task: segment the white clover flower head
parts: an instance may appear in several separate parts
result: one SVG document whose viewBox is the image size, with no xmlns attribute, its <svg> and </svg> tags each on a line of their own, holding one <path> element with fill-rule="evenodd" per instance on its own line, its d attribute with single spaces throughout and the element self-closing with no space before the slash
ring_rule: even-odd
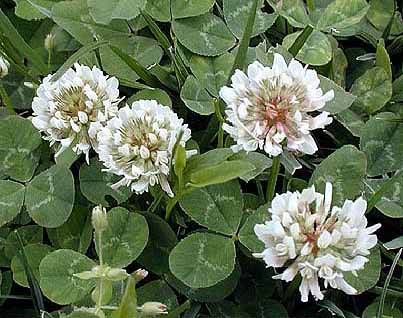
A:
<svg viewBox="0 0 403 318">
<path fill-rule="evenodd" d="M 73 68 L 68 69 L 61 78 L 55 81 L 51 81 L 52 75 L 47 75 L 37 90 L 37 94 L 32 103 L 33 114 L 32 123 L 37 129 L 45 134 L 44 140 L 49 140 L 51 145 L 57 143 L 58 149 L 56 156 L 70 146 L 78 154 L 84 153 L 88 163 L 90 148 L 97 150 L 96 133 L 105 125 L 106 121 L 115 116 L 118 110 L 119 97 L 118 80 L 114 77 L 109 77 L 94 65 L 92 69 L 76 63 Z"/>
<path fill-rule="evenodd" d="M 332 122 L 332 118 L 325 111 L 315 117 L 309 113 L 322 109 L 326 102 L 334 98 L 333 89 L 324 94 L 319 86 L 320 81 L 315 70 L 309 69 L 294 59 L 287 65 L 283 57 L 279 54 L 275 53 L 272 67 L 266 67 L 257 61 L 249 65 L 247 74 L 237 69 L 232 77 L 232 87 L 223 87 L 220 91 L 220 96 L 227 103 L 226 116 L 229 124 L 225 123 L 223 127 L 237 143 L 231 147 L 236 152 L 243 149 L 248 152 L 262 149 L 271 156 L 276 156 L 282 153 L 284 147 L 293 152 L 312 154 L 317 151 L 317 146 L 309 131 L 322 128 Z"/>
<path fill-rule="evenodd" d="M 367 203 L 361 196 L 354 201 L 346 200 L 341 208 L 336 206 L 331 207 L 332 191 L 332 183 L 326 183 L 325 195 L 315 191 L 314 186 L 302 191 L 290 192 L 278 195 L 273 200 L 269 212 L 271 216 L 271 220 L 264 223 L 255 225 L 254 230 L 257 236 L 265 245 L 263 252 L 253 254 L 258 258 L 262 258 L 268 267 L 287 267 L 284 272 L 273 277 L 289 282 L 293 280 L 298 273 L 302 276 L 302 281 L 300 286 L 301 300 L 306 302 L 310 293 L 317 299 L 321 300 L 324 296 L 320 287 L 319 280 L 323 280 L 323 286 L 342 290 L 347 294 L 356 294 L 357 290 L 345 281 L 343 272 L 351 272 L 356 275 L 356 271 L 363 269 L 371 250 L 377 244 L 377 238 L 374 232 L 381 226 L 378 224 L 368 227 L 365 215 Z"/>
<path fill-rule="evenodd" d="M 191 138 L 191 132 L 187 125 L 168 107 L 159 104 L 154 100 L 140 100 L 135 102 L 130 106 L 126 106 L 120 109 L 117 116 L 108 121 L 107 125 L 98 132 L 99 152 L 99 157 L 106 167 L 105 171 L 107 171 L 123 177 L 111 187 L 116 189 L 122 186 L 131 186 L 131 190 L 139 194 L 148 191 L 149 187 L 159 184 L 168 195 L 174 196 L 168 182 L 168 177 L 173 159 L 173 152 L 176 142 L 185 147 L 185 142 Z M 192 154 L 188 150 L 187 155 Z"/>
<path fill-rule="evenodd" d="M 10 65 L 8 61 L 1 56 L 0 57 L 0 78 L 3 78 L 8 75 Z"/>
</svg>

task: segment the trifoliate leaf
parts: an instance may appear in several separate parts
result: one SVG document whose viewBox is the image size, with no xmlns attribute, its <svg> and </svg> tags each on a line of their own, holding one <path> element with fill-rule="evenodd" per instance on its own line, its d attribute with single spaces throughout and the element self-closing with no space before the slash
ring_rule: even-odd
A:
<svg viewBox="0 0 403 318">
<path fill-rule="evenodd" d="M 71 172 L 68 168 L 61 166 L 55 165 L 34 178 L 27 186 L 25 201 L 25 205 L 32 219 L 38 224 L 44 227 L 54 228 L 59 226 L 66 222 L 72 211 L 75 196 L 74 179 Z"/>
<path fill-rule="evenodd" d="M 208 233 L 196 233 L 188 236 L 180 242 L 172 251 L 169 258 L 170 270 L 178 279 L 191 288 L 204 288 L 213 286 L 227 278 L 233 272 L 235 263 L 235 246 L 232 239 L 219 235 Z"/>
</svg>

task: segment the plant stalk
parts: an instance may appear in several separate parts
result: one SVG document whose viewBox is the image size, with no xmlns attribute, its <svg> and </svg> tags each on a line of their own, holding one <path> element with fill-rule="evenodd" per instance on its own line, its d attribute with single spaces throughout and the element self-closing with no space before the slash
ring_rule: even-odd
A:
<svg viewBox="0 0 403 318">
<path fill-rule="evenodd" d="M 275 193 L 275 189 L 278 176 L 280 169 L 280 163 L 281 165 L 280 159 L 280 155 L 273 158 L 272 165 L 270 172 L 268 184 L 267 189 L 267 193 L 266 198 L 267 202 L 270 202 L 273 198 Z"/>
<path fill-rule="evenodd" d="M 15 114 L 14 108 L 13 107 L 12 102 L 4 87 L 2 83 L 0 81 L 0 95 L 4 105 L 5 105 L 10 115 Z"/>
</svg>

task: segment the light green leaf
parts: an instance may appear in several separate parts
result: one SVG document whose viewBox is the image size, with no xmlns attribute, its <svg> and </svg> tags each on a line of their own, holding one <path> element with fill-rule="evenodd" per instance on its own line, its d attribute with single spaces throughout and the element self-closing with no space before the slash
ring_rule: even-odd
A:
<svg viewBox="0 0 403 318">
<path fill-rule="evenodd" d="M 146 4 L 146 0 L 110 0 L 106 1 L 102 0 L 87 0 L 88 5 L 91 15 L 95 22 L 103 24 L 109 24 L 112 19 L 122 19 L 129 20 L 134 18 L 140 14 L 140 10 L 144 9 Z"/>
<path fill-rule="evenodd" d="M 332 89 L 333 89 L 334 93 L 334 98 L 330 101 L 328 101 L 322 110 L 329 112 L 333 114 L 339 113 L 349 108 L 355 100 L 357 98 L 351 94 L 347 92 L 341 87 L 334 82 L 327 78 L 319 74 L 320 82 L 320 87 L 324 93 Z"/>
<path fill-rule="evenodd" d="M 206 227 L 210 230 L 229 235 L 234 235 L 237 231 L 241 220 L 243 207 L 243 200 L 240 187 L 238 182 L 234 180 L 226 183 L 214 185 L 194 190 L 183 197 L 179 201 L 182 209 L 195 221 L 199 224 Z"/>
<path fill-rule="evenodd" d="M 16 180 L 23 182 L 29 181 L 31 179 L 38 164 L 39 159 L 37 149 L 41 143 L 41 138 L 39 132 L 35 129 L 30 121 L 18 116 L 9 116 L 3 119 L 0 119 L 0 175 L 8 176 Z"/>
<path fill-rule="evenodd" d="M 116 200 L 118 204 L 125 202 L 131 195 L 130 188 L 126 187 L 120 188 L 115 190 L 110 187 L 122 177 L 102 171 L 103 167 L 102 163 L 94 159 L 95 160 L 91 160 L 90 165 L 84 164 L 81 167 L 79 173 L 80 189 L 84 196 L 90 201 L 96 204 L 100 204 L 108 208 L 109 204 L 105 197 L 110 196 Z"/>
<path fill-rule="evenodd" d="M 345 128 L 349 130 L 352 135 L 358 137 L 360 136 L 363 129 L 364 129 L 365 125 L 363 118 L 358 114 L 352 110 L 350 109 L 346 109 L 336 114 L 336 118 Z"/>
<path fill-rule="evenodd" d="M 188 286 L 194 288 L 203 288 L 213 286 L 226 278 L 233 272 L 235 264 L 235 246 L 233 240 L 219 235 L 208 233 L 196 233 L 188 236 L 180 242 L 172 251 L 169 258 L 170 271 L 181 281 Z"/>
<path fill-rule="evenodd" d="M 187 78 L 181 90 L 180 96 L 183 101 L 188 108 L 193 111 L 199 114 L 204 115 L 208 115 L 214 113 L 215 108 L 214 107 L 214 103 L 213 99 L 196 79 L 194 76 L 190 75 Z"/>
<path fill-rule="evenodd" d="M 300 28 L 305 28 L 305 26 L 312 23 L 308 16 L 307 11 L 306 13 L 305 5 L 302 0 L 284 0 L 280 2 L 273 0 L 268 1 L 274 9 L 280 13 L 280 15 L 287 19 L 287 20 L 293 27 Z"/>
<path fill-rule="evenodd" d="M 390 99 L 392 96 L 392 84 L 391 79 L 383 69 L 379 67 L 375 67 L 368 70 L 354 82 L 351 88 L 351 93 L 358 97 L 354 103 L 353 107 L 355 110 L 371 114 L 382 108 Z"/>
<path fill-rule="evenodd" d="M 367 18 L 377 29 L 381 30 L 385 29 L 394 13 L 394 4 L 395 0 L 369 0 L 370 7 L 367 13 Z"/>
<path fill-rule="evenodd" d="M 380 277 L 381 267 L 381 260 L 379 248 L 375 247 L 371 250 L 371 254 L 368 258 L 370 262 L 366 263 L 364 269 L 357 272 L 358 276 L 354 276 L 351 272 L 344 273 L 345 280 L 357 290 L 358 294 L 360 294 L 376 285 Z"/>
<path fill-rule="evenodd" d="M 269 220 L 268 204 L 266 204 L 261 206 L 253 213 L 248 217 L 246 221 L 243 225 L 239 232 L 239 239 L 242 244 L 252 252 L 262 252 L 264 248 L 264 244 L 258 239 L 254 231 L 254 226 L 257 224 L 261 224 Z"/>
<path fill-rule="evenodd" d="M 236 264 L 235 268 L 231 275 L 226 278 L 215 285 L 211 287 L 203 288 L 191 288 L 187 286 L 180 281 L 171 274 L 167 276 L 167 282 L 179 292 L 189 298 L 201 302 L 212 302 L 219 301 L 225 298 L 231 294 L 235 289 L 239 281 L 241 275 L 241 271 L 240 266 Z"/>
<path fill-rule="evenodd" d="M 24 252 L 26 256 L 29 265 L 33 272 L 35 278 L 39 281 L 40 276 L 39 275 L 39 267 L 40 263 L 45 256 L 52 252 L 53 248 L 47 245 L 39 244 L 32 244 L 24 246 Z M 24 267 L 19 256 L 14 256 L 11 263 L 11 267 L 13 274 L 13 278 L 15 282 L 24 287 L 29 287 Z"/>
<path fill-rule="evenodd" d="M 155 100 L 162 105 L 172 107 L 172 102 L 168 94 L 164 90 L 157 88 L 153 88 L 155 89 L 144 89 L 139 91 L 135 94 L 130 97 L 127 101 L 127 104 L 131 105 L 134 101 L 143 100 Z"/>
<path fill-rule="evenodd" d="M 394 249 L 403 248 L 403 236 L 400 236 L 390 241 L 383 244 L 385 248 L 389 250 Z"/>
<path fill-rule="evenodd" d="M 223 5 L 224 17 L 227 24 L 232 33 L 239 39 L 241 39 L 246 25 L 248 17 L 253 1 L 235 0 L 224 0 Z M 255 23 L 254 24 L 252 36 L 255 36 L 266 31 L 270 27 L 271 27 L 279 15 L 277 13 L 269 14 L 262 12 L 261 8 L 263 5 L 263 1 L 259 0 L 258 7 L 256 11 Z"/>
<path fill-rule="evenodd" d="M 127 266 L 135 260 L 141 253 L 147 244 L 149 233 L 147 222 L 143 216 L 137 213 L 131 213 L 125 209 L 120 207 L 115 207 L 107 213 L 108 222 L 108 226 L 106 230 L 102 232 L 102 251 L 104 262 L 112 267 L 122 268 Z M 96 244 L 97 251 L 99 251 L 100 245 Z"/>
<path fill-rule="evenodd" d="M 222 54 L 232 47 L 235 43 L 235 39 L 223 21 L 218 17 L 210 13 L 205 14 L 197 17 L 174 20 L 173 27 L 174 32 L 180 42 L 188 49 L 194 53 L 209 56 L 214 56 Z"/>
<path fill-rule="evenodd" d="M 137 290 L 137 301 L 140 306 L 146 302 L 155 301 L 161 302 L 166 305 L 169 312 L 177 306 L 178 306 L 178 301 L 176 295 L 166 282 L 162 280 L 155 280 L 144 285 Z"/>
<path fill-rule="evenodd" d="M 70 304 L 78 301 L 84 298 L 95 286 L 95 281 L 91 280 L 83 280 L 74 276 L 74 274 L 90 270 L 97 264 L 84 255 L 72 250 L 65 249 L 61 249 L 51 253 L 44 257 L 39 266 L 40 280 L 40 285 L 43 292 L 47 298 L 56 303 L 62 305 Z"/>
<path fill-rule="evenodd" d="M 366 168 L 367 164 L 365 154 L 351 145 L 346 145 L 331 154 L 317 166 L 311 177 L 309 184 L 314 184 L 318 192 L 324 193 L 325 185 L 326 181 L 332 183 L 333 187 L 333 204 L 339 206 L 343 204 L 346 199 L 354 199 L 361 194 L 363 187 L 363 179 L 366 173 Z"/>
<path fill-rule="evenodd" d="M 169 272 L 169 254 L 177 243 L 176 235 L 167 222 L 155 214 L 151 213 L 145 213 L 144 216 L 146 218 L 149 230 L 149 237 L 147 245 L 137 260 L 142 266 L 155 273 L 161 275 Z"/>
<path fill-rule="evenodd" d="M 154 19 L 161 22 L 166 22 L 170 21 L 171 18 L 170 13 L 170 1 L 166 0 L 160 1 L 162 0 L 147 0 L 145 11 Z"/>
<path fill-rule="evenodd" d="M 331 60 L 332 56 L 332 49 L 331 44 L 327 36 L 323 33 L 317 30 L 313 30 L 300 50 L 296 56 L 296 58 L 306 64 L 315 65 L 322 65 L 327 64 Z M 287 48 L 291 47 L 291 46 L 297 38 L 301 31 L 299 31 L 285 37 L 283 41 L 283 45 Z"/>
<path fill-rule="evenodd" d="M 80 155 L 73 151 L 71 147 L 69 147 L 66 149 L 60 154 L 56 157 L 55 158 L 56 164 L 63 166 L 67 167 L 65 168 L 70 168 L 73 163 L 80 157 Z"/>
<path fill-rule="evenodd" d="M 234 160 L 230 161 L 225 161 L 219 164 L 202 169 L 191 174 L 190 181 L 190 185 L 194 187 L 202 187 L 214 184 L 223 183 L 242 176 L 256 169 L 254 165 L 246 161 L 240 160 Z"/>
<path fill-rule="evenodd" d="M 399 118 L 400 116 L 390 113 L 381 113 L 370 119 L 367 123 L 366 123 L 361 135 L 360 146 L 361 150 L 367 155 L 368 163 L 368 176 L 375 176 L 400 169 L 403 165 L 402 161 L 403 155 L 403 143 L 402 139 L 403 133 L 403 125 L 398 122 L 393 122 L 393 119 Z"/>
<path fill-rule="evenodd" d="M 243 180 L 243 181 L 248 182 L 254 179 L 272 165 L 272 160 L 266 155 L 261 153 L 255 152 L 248 152 L 250 153 L 243 152 L 239 152 L 230 158 L 230 160 L 241 160 L 249 162 L 255 166 L 255 169 L 239 177 Z"/>
<path fill-rule="evenodd" d="M 338 30 L 348 28 L 360 22 L 361 20 L 366 14 L 369 8 L 369 6 L 365 0 L 335 0 L 329 4 L 321 15 L 319 20 L 317 24 L 317 28 L 321 30 L 329 32 L 332 28 Z"/>
<path fill-rule="evenodd" d="M 207 168 L 211 166 L 217 165 L 225 161 L 234 154 L 232 150 L 228 148 L 217 148 L 202 154 L 193 156 L 187 160 L 187 165 L 185 169 L 185 175 L 189 178 L 192 173 Z"/>
<path fill-rule="evenodd" d="M 375 206 L 380 212 L 389 217 L 394 218 L 403 218 L 403 176 L 398 181 L 394 183 L 392 187 L 384 194 Z M 366 188 L 368 189 L 368 195 L 372 195 L 378 190 L 379 190 L 383 183 L 387 181 L 382 179 L 369 179 L 365 181 Z"/>
<path fill-rule="evenodd" d="M 62 225 L 68 218 L 72 211 L 75 196 L 74 181 L 73 175 L 69 169 L 62 166 L 55 165 L 35 177 L 27 186 L 25 198 L 25 205 L 32 219 L 38 224 L 44 227 L 48 227 L 53 228 Z"/>
<path fill-rule="evenodd" d="M 76 0 L 70 1 L 63 1 L 55 5 L 52 9 L 52 19 L 75 38 L 83 45 L 93 43 L 95 34 L 99 40 L 105 40 L 118 47 L 126 53 L 134 58 L 142 65 L 147 66 L 159 62 L 162 55 L 162 50 L 156 41 L 150 38 L 139 36 L 134 36 L 130 33 L 126 21 L 114 20 L 108 25 L 100 25 L 95 23 L 89 15 L 88 8 L 85 1 Z M 100 53 L 104 70 L 109 74 L 128 81 L 133 81 L 140 78 L 121 58 L 108 47 L 101 47 Z"/>
<path fill-rule="evenodd" d="M 173 18 L 176 19 L 190 17 L 194 16 L 198 16 L 209 11 L 213 6 L 216 0 L 171 0 L 171 9 Z"/>
<path fill-rule="evenodd" d="M 225 53 L 217 57 L 205 57 L 197 55 L 193 55 L 190 60 L 190 67 L 193 73 L 202 87 L 206 88 L 209 93 L 218 98 L 219 94 L 220 88 L 225 85 L 230 71 L 234 61 L 234 56 L 229 53 Z"/>
<path fill-rule="evenodd" d="M 43 8 L 42 11 L 46 10 L 50 11 L 52 7 L 58 0 L 13 0 L 16 4 L 15 10 L 15 14 L 19 17 L 26 20 L 35 20 L 42 19 L 48 17 L 40 10 L 38 10 L 39 7 Z"/>
<path fill-rule="evenodd" d="M 137 304 L 136 281 L 135 277 L 133 275 L 128 278 L 124 294 L 117 310 L 112 313 L 113 317 L 126 318 L 137 318 L 138 308 Z"/>
<path fill-rule="evenodd" d="M 0 227 L 7 223 L 13 220 L 17 216 L 20 211 L 23 204 L 25 192 L 25 187 L 21 184 L 13 181 L 7 180 L 0 180 Z"/>
<path fill-rule="evenodd" d="M 377 45 L 376 54 L 376 66 L 383 68 L 390 78 L 392 79 L 392 74 L 391 63 L 390 58 L 388 52 L 385 47 L 385 44 L 383 40 L 380 40 Z"/>
</svg>

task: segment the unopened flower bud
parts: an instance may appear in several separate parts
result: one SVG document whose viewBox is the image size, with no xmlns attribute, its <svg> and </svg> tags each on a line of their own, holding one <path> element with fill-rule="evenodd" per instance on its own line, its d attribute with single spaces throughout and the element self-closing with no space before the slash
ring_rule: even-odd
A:
<svg viewBox="0 0 403 318">
<path fill-rule="evenodd" d="M 4 78 L 8 73 L 8 69 L 10 65 L 9 64 L 7 60 L 0 56 L 0 78 Z"/>
<path fill-rule="evenodd" d="M 106 274 L 106 279 L 112 281 L 118 281 L 125 280 L 128 276 L 126 270 L 118 268 L 112 268 L 108 270 Z"/>
<path fill-rule="evenodd" d="M 94 206 L 92 213 L 92 224 L 95 230 L 96 231 L 100 232 L 105 230 L 107 228 L 108 224 L 106 209 L 100 205 L 95 207 Z"/>
<path fill-rule="evenodd" d="M 141 312 L 146 316 L 155 316 L 161 314 L 168 314 L 167 307 L 166 305 L 159 302 L 145 302 L 140 308 Z"/>
<path fill-rule="evenodd" d="M 144 279 L 148 275 L 148 271 L 147 271 L 143 269 L 139 269 L 137 270 L 133 273 L 134 279 L 135 277 L 136 283 L 137 283 Z"/>
<path fill-rule="evenodd" d="M 54 49 L 55 45 L 55 38 L 54 34 L 50 33 L 48 33 L 44 41 L 44 45 L 46 49 L 46 50 L 50 51 Z"/>
<path fill-rule="evenodd" d="M 36 88 L 34 84 L 31 82 L 23 82 L 23 83 L 25 87 L 33 89 Z"/>
</svg>

